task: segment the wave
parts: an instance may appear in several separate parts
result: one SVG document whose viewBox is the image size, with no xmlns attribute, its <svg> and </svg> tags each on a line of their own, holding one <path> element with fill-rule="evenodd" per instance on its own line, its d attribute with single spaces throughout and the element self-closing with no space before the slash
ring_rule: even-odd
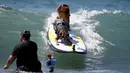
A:
<svg viewBox="0 0 130 73">
<path fill-rule="evenodd" d="M 100 28 L 100 22 L 94 19 L 91 18 L 93 17 L 100 14 L 111 13 L 115 14 L 118 13 L 122 12 L 120 11 L 116 11 L 118 10 L 112 11 L 104 10 L 100 11 L 96 10 L 90 10 L 92 11 L 82 9 L 77 12 L 72 14 L 71 17 L 71 23 L 73 27 L 74 30 L 75 28 L 75 30 L 80 32 L 77 32 L 81 35 L 87 47 L 89 52 L 93 52 L 94 55 L 95 53 L 95 55 L 99 53 L 102 53 L 105 48 L 104 46 L 101 46 L 101 43 L 102 45 L 104 40 L 102 36 L 101 37 L 97 30 L 98 28 L 99 26 Z"/>
<path fill-rule="evenodd" d="M 100 28 L 100 22 L 94 19 L 91 18 L 93 17 L 100 14 L 111 13 L 116 14 L 121 13 L 121 11 L 115 10 L 116 11 L 111 11 L 105 10 L 105 9 L 101 11 L 95 10 L 90 10 L 92 11 L 81 9 L 76 12 L 74 13 L 71 13 L 70 22 L 71 29 L 77 32 L 77 34 L 81 36 L 85 43 L 87 47 L 88 51 L 89 52 L 93 53 L 95 55 L 103 52 L 105 48 L 106 47 L 100 45 L 103 44 L 105 40 L 104 39 L 102 36 L 101 37 L 97 30 L 98 28 L 99 26 Z M 46 25 L 47 27 L 43 29 L 46 29 L 46 32 L 49 26 L 50 25 L 52 24 L 57 15 L 55 12 L 53 12 L 50 17 L 46 20 Z M 45 34 L 42 35 L 45 36 Z M 44 39 L 46 38 L 44 37 L 43 37 Z"/>
<path fill-rule="evenodd" d="M 102 53 L 104 51 L 105 47 L 101 45 L 105 42 L 103 41 L 105 41 L 110 44 L 113 45 L 115 45 L 109 41 L 105 40 L 98 32 L 98 30 L 97 32 L 98 28 L 102 25 L 100 25 L 100 21 L 99 21 L 95 19 L 92 18 L 98 15 L 104 14 L 108 13 L 106 14 L 118 14 L 122 12 L 120 10 L 110 11 L 104 9 L 102 10 L 91 10 L 79 9 L 79 10 L 73 13 L 71 13 L 70 21 L 71 27 L 71 29 L 77 32 L 77 34 L 81 36 L 85 43 L 87 47 L 88 51 L 88 52 L 92 52 L 95 55 L 99 53 Z M 19 18 L 23 18 L 21 19 L 27 22 L 27 24 L 34 24 L 32 25 L 40 24 L 42 23 L 42 19 L 41 21 L 43 14 L 41 17 L 41 14 L 37 13 L 28 12 L 24 12 L 20 10 L 20 11 L 16 13 L 19 15 L 16 15 L 21 17 Z M 44 26 L 43 29 L 47 30 L 49 25 L 53 23 L 54 20 L 57 15 L 54 11 L 48 18 L 47 16 L 47 19 L 45 15 L 46 20 L 45 18 L 44 22 L 45 20 L 45 25 L 42 26 Z M 43 32 L 40 32 L 43 37 L 43 38 L 45 41 L 46 43 L 46 31 L 41 31 Z M 13 9 L 9 7 L 4 5 L 1 5 L 0 7 L 3 9 L 7 10 L 11 9 Z M 36 16 L 36 17 L 40 17 L 40 21 L 34 18 L 32 18 L 32 14 Z M 21 14 L 18 13 L 20 12 Z M 32 28 L 34 28 L 33 26 Z M 48 27 L 45 27 L 46 26 Z"/>
<path fill-rule="evenodd" d="M 11 10 L 14 9 L 5 5 L 0 5 L 0 9 L 3 10 Z"/>
</svg>

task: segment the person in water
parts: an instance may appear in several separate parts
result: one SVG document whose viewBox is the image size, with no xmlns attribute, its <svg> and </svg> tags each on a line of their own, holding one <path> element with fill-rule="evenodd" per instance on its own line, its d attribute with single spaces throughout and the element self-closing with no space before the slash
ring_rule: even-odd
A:
<svg viewBox="0 0 130 73">
<path fill-rule="evenodd" d="M 49 69 L 49 72 L 52 73 L 54 72 L 54 68 L 56 65 L 56 61 L 57 60 L 53 59 L 52 54 L 48 54 L 47 57 L 48 55 L 48 60 L 46 61 L 46 65 Z"/>
<path fill-rule="evenodd" d="M 4 65 L 3 69 L 8 69 L 9 67 L 15 60 L 16 58 L 16 62 L 17 68 L 16 70 L 20 71 L 31 72 L 37 72 L 42 73 L 41 66 L 41 64 L 39 60 L 38 61 L 37 49 L 38 51 L 37 45 L 36 43 L 30 40 L 30 35 L 31 37 L 30 31 L 26 30 L 25 30 L 23 31 L 22 32 L 20 37 L 20 41 L 22 41 L 14 47 L 14 49 L 8 59 L 6 64 Z"/>
<path fill-rule="evenodd" d="M 70 10 L 68 5 L 64 4 L 61 5 L 56 8 L 56 10 L 58 14 L 58 15 L 55 20 L 53 24 L 55 31 L 55 32 L 57 35 L 56 40 L 60 39 L 64 39 L 64 40 L 68 45 L 72 45 L 72 42 L 69 40 L 72 38 L 69 37 L 70 25 L 69 26 L 70 20 Z"/>
</svg>

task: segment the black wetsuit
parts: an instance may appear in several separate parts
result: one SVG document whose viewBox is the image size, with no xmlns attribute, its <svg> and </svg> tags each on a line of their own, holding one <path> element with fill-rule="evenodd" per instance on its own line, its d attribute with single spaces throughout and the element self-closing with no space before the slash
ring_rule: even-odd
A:
<svg viewBox="0 0 130 73">
<path fill-rule="evenodd" d="M 20 43 L 21 44 L 16 45 L 12 53 L 13 56 L 16 56 L 17 60 L 16 61 L 17 66 L 17 70 L 20 70 L 30 72 L 42 72 L 41 69 L 41 64 L 39 60 L 38 61 L 37 49 L 38 51 L 37 44 L 35 42 L 31 41 L 24 41 Z"/>
</svg>

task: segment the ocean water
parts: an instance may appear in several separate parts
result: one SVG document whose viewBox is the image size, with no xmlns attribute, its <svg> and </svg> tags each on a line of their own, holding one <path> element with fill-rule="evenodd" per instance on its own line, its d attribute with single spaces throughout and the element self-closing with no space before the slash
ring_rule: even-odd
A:
<svg viewBox="0 0 130 73">
<path fill-rule="evenodd" d="M 130 45 L 130 32 L 129 34 L 130 28 L 130 5 L 129 7 L 130 1 L 128 0 L 74 0 L 76 1 L 69 0 L 16 0 L 0 0 L 0 54 L 0 73 L 14 73 L 10 71 L 16 69 L 15 61 L 8 70 L 3 70 L 2 68 L 6 62 L 15 45 L 16 44 L 20 42 L 19 37 L 21 31 L 25 29 L 27 29 L 31 31 L 32 37 L 31 35 L 31 40 L 35 41 L 37 43 L 38 47 L 38 57 L 42 64 L 42 70 L 46 73 L 48 73 L 48 69 L 45 66 L 45 62 L 47 59 L 47 54 L 51 53 L 52 54 L 53 54 L 57 62 L 54 73 L 130 73 L 130 49 L 129 51 Z M 65 53 L 60 53 L 50 50 L 48 45 L 47 44 L 46 34 L 48 27 L 52 23 L 56 16 L 57 15 L 55 10 L 56 8 L 59 4 L 67 4 L 70 6 L 70 10 L 71 14 L 70 21 L 71 30 L 75 31 L 79 36 L 81 36 L 84 41 L 88 51 L 87 54 Z"/>
</svg>

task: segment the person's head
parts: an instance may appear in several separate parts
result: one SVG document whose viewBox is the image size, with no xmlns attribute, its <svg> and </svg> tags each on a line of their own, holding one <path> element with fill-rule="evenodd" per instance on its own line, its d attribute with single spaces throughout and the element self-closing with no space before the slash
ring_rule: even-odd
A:
<svg viewBox="0 0 130 73">
<path fill-rule="evenodd" d="M 26 40 L 30 40 L 30 35 L 31 37 L 30 31 L 26 30 L 24 30 L 21 32 L 20 39 L 21 41 Z"/>
<path fill-rule="evenodd" d="M 62 18 L 69 21 L 70 14 L 70 10 L 68 5 L 64 4 L 61 5 L 56 8 L 57 14 L 58 12 L 58 17 L 61 18 Z"/>
</svg>

